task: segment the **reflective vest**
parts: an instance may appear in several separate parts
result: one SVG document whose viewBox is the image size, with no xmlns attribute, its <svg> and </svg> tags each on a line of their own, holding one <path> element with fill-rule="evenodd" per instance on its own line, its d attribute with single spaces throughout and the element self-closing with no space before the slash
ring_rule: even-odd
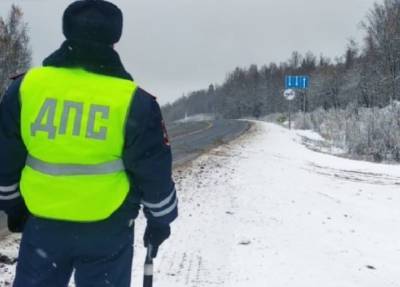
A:
<svg viewBox="0 0 400 287">
<path fill-rule="evenodd" d="M 21 131 L 23 140 L 29 153 L 20 184 L 21 193 L 31 214 L 44 218 L 78 222 L 91 222 L 106 219 L 122 205 L 130 189 L 130 184 L 122 160 L 126 119 L 137 88 L 134 82 L 127 80 L 91 73 L 79 68 L 60 68 L 44 67 L 30 70 L 25 76 L 20 89 L 21 105 Z"/>
</svg>

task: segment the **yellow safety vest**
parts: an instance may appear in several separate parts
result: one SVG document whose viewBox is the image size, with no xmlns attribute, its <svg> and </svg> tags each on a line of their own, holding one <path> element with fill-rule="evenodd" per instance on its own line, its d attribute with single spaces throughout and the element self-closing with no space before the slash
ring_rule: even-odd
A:
<svg viewBox="0 0 400 287">
<path fill-rule="evenodd" d="M 106 219 L 122 205 L 130 189 L 130 184 L 122 160 L 125 126 L 130 106 L 138 86 L 132 81 L 91 73 L 79 68 L 63 68 L 43 67 L 30 70 L 25 76 L 20 89 L 21 105 L 21 133 L 29 154 L 22 175 L 20 186 L 22 195 L 30 212 L 39 217 L 50 219 L 80 222 L 91 222 Z"/>
</svg>

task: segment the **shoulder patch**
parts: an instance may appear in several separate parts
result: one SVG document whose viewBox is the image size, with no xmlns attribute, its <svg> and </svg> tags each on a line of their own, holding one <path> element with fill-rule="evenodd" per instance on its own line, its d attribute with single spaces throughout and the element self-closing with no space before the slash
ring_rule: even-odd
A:
<svg viewBox="0 0 400 287">
<path fill-rule="evenodd" d="M 139 88 L 143 93 L 143 95 L 145 95 L 155 100 L 157 100 L 157 97 L 154 96 L 145 90 L 141 88 Z"/>
<path fill-rule="evenodd" d="M 23 73 L 17 74 L 13 76 L 10 77 L 10 80 L 15 80 L 25 75 L 27 73 L 25 72 Z"/>
</svg>

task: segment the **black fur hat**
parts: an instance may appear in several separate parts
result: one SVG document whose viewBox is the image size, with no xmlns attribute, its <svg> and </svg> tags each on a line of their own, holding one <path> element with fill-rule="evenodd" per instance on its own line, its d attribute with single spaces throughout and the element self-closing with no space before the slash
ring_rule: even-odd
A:
<svg viewBox="0 0 400 287">
<path fill-rule="evenodd" d="M 120 40 L 122 34 L 123 22 L 123 15 L 121 10 L 115 5 L 109 2 L 102 0 L 80 0 L 72 3 L 66 10 L 63 17 L 63 33 L 68 40 L 91 42 L 94 42 L 109 45 L 116 43 Z"/>
</svg>

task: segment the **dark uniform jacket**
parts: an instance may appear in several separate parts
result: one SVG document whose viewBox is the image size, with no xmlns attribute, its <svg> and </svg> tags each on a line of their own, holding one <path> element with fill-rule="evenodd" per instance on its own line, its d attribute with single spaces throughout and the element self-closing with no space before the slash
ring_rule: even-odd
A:
<svg viewBox="0 0 400 287">
<path fill-rule="evenodd" d="M 125 145 L 123 153 L 123 160 L 131 182 L 131 191 L 127 199 L 133 204 L 132 213 L 138 213 L 140 202 L 143 206 L 145 214 L 148 220 L 162 224 L 170 224 L 177 216 L 177 198 L 174 183 L 171 177 L 172 161 L 171 151 L 160 108 L 155 98 L 140 87 L 136 93 L 128 116 L 125 133 Z M 22 231 L 26 219 L 29 215 L 19 191 L 19 183 L 22 169 L 24 168 L 27 155 L 27 151 L 21 138 L 20 125 L 20 110 L 19 91 L 24 75 L 15 78 L 0 103 L 0 209 L 8 214 L 9 230 L 17 232 Z M 132 80 L 130 74 L 126 72 L 117 53 L 111 47 L 92 51 L 71 51 L 66 41 L 60 48 L 43 62 L 43 66 L 62 67 L 81 67 L 91 72 Z M 112 90 L 109 94 L 112 98 Z"/>
</svg>

